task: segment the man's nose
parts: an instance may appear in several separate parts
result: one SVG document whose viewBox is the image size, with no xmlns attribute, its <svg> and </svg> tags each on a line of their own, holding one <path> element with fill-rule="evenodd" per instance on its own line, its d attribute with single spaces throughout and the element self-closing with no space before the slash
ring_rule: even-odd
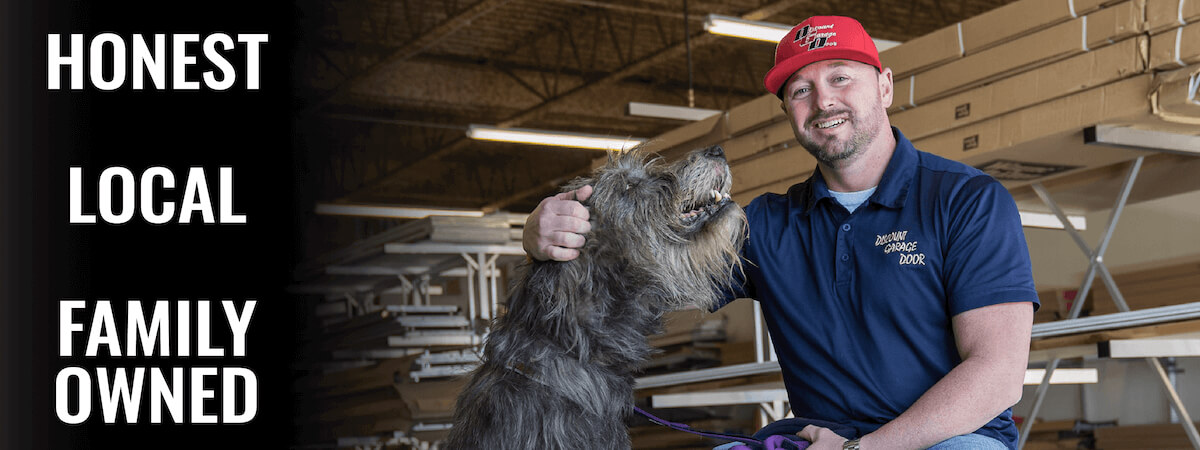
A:
<svg viewBox="0 0 1200 450">
<path fill-rule="evenodd" d="M 816 102 L 816 108 L 820 110 L 827 110 L 832 108 L 836 103 L 836 99 L 834 93 L 829 89 L 818 89 L 815 90 L 813 98 Z"/>
</svg>

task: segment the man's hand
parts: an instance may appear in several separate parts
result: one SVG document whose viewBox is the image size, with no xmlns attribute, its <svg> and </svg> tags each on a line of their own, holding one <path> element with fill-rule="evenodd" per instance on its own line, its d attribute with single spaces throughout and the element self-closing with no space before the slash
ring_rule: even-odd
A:
<svg viewBox="0 0 1200 450">
<path fill-rule="evenodd" d="M 810 441 L 811 445 L 807 448 L 810 450 L 842 450 L 844 442 L 848 439 L 837 434 L 830 429 L 813 425 L 806 425 L 797 435 L 801 438 Z"/>
<path fill-rule="evenodd" d="M 593 191 L 592 186 L 585 186 L 573 191 L 561 193 L 543 200 L 528 217 L 523 232 L 523 248 L 529 256 L 537 260 L 547 260 L 568 261 L 579 257 L 579 248 L 585 244 L 583 234 L 590 231 L 589 212 L 580 202 L 589 198 Z"/>
</svg>

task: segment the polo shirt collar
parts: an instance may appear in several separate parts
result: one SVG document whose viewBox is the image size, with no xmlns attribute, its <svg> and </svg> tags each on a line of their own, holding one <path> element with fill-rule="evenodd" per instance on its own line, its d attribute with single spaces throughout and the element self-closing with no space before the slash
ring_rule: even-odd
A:
<svg viewBox="0 0 1200 450">
<path fill-rule="evenodd" d="M 911 142 L 895 127 L 891 127 L 896 143 L 893 154 L 877 188 L 868 201 L 888 208 L 900 208 L 906 199 L 918 162 L 918 155 Z M 804 211 L 808 213 L 823 199 L 828 198 L 833 199 L 818 165 L 818 167 L 808 181 L 809 187 Z M 793 201 L 801 199 L 793 197 Z"/>
</svg>

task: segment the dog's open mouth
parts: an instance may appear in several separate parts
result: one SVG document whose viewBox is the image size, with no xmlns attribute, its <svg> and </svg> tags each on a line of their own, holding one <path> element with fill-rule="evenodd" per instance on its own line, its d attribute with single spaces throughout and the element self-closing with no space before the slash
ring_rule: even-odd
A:
<svg viewBox="0 0 1200 450">
<path fill-rule="evenodd" d="M 680 214 L 680 218 L 683 224 L 688 227 L 692 227 L 701 224 L 718 213 L 723 207 L 732 202 L 731 194 L 712 189 L 706 195 L 700 196 L 700 200 L 685 205 Z"/>
</svg>

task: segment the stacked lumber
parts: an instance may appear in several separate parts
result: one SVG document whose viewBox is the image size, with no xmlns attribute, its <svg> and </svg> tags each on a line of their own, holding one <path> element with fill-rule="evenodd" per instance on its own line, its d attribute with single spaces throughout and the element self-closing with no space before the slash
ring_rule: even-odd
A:
<svg viewBox="0 0 1200 450">
<path fill-rule="evenodd" d="M 1095 429 L 1095 449 L 1100 450 L 1122 450 L 1145 449 L 1168 450 L 1188 450 L 1193 448 L 1181 424 L 1155 424 L 1149 425 L 1120 426 Z"/>
<path fill-rule="evenodd" d="M 1083 144 L 1082 129 L 1099 124 L 1124 125 L 1197 135 L 1194 124 L 1200 121 L 1200 104 L 1194 103 L 1194 92 L 1178 93 L 1179 86 L 1193 83 L 1200 66 L 1184 67 L 1200 60 L 1200 45 L 1187 40 L 1200 17 L 1200 6 L 1176 0 L 1131 0 L 1118 2 L 1021 0 L 884 52 L 882 60 L 895 63 L 896 99 L 891 109 L 891 119 L 920 149 L 979 167 L 1011 187 L 1057 175 L 1119 163 L 1144 154 L 1127 150 Z M 905 54 L 941 52 L 934 65 L 912 67 Z M 1164 73 L 1179 68 L 1179 73 Z"/>
<path fill-rule="evenodd" d="M 1073 450 L 1080 448 L 1080 444 L 1091 440 L 1091 432 L 1090 427 L 1085 431 L 1081 431 L 1079 421 L 1073 420 L 1045 421 L 1038 420 L 1033 426 L 1024 448 L 1026 450 Z"/>
<path fill-rule="evenodd" d="M 297 442 L 316 443 L 327 443 L 346 436 L 368 436 L 408 430 L 416 423 L 412 418 L 412 413 L 393 385 L 394 380 L 405 376 L 415 357 L 377 361 L 361 367 L 338 370 L 314 370 L 296 380 L 293 386 L 296 397 Z"/>
<path fill-rule="evenodd" d="M 999 178 L 1009 189 L 1024 189 L 1031 183 L 1076 177 L 1113 167 L 1147 153 L 1107 146 L 1083 144 L 1083 129 L 1099 124 L 1125 126 L 1193 135 L 1200 134 L 1200 106 L 1194 80 L 1200 78 L 1200 4 L 1195 0 L 1021 0 L 882 52 L 883 64 L 894 71 L 895 92 L 890 119 L 919 149 L 981 168 Z M 775 96 L 768 94 L 716 116 L 678 128 L 654 138 L 645 146 L 670 158 L 680 156 L 688 150 L 714 144 L 722 144 L 733 169 L 735 201 L 743 205 L 764 192 L 782 192 L 809 177 L 817 162 L 797 143 Z M 1156 197 L 1200 189 L 1200 179 L 1190 178 Z M 1190 156 L 1157 166 L 1164 170 L 1198 159 Z"/>
<path fill-rule="evenodd" d="M 349 245 L 311 259 L 298 267 L 295 274 L 297 279 L 310 279 L 324 273 L 326 267 L 331 265 L 348 264 L 384 254 L 384 245 L 390 243 L 407 243 L 423 241 L 475 244 L 509 244 L 520 239 L 525 215 L 508 213 L 496 213 L 481 217 L 432 216 L 411 221 L 357 241 Z"/>
<path fill-rule="evenodd" d="M 468 327 L 469 323 L 456 306 L 426 305 L 384 305 L 380 311 L 353 317 L 336 324 L 309 327 L 303 335 L 301 353 L 308 358 L 298 363 L 296 368 L 305 373 L 293 384 L 298 406 L 299 442 L 327 445 L 331 442 L 348 443 L 374 441 L 435 442 L 444 439 L 453 411 L 454 402 L 465 381 L 462 375 L 478 365 L 478 358 L 469 347 L 479 339 Z"/>
<path fill-rule="evenodd" d="M 726 340 L 726 331 L 727 319 L 720 317 L 699 321 L 690 328 L 668 329 L 665 333 L 649 337 L 649 343 L 661 351 L 645 362 L 641 366 L 644 375 L 654 375 L 664 373 L 715 367 L 722 364 L 721 349 Z"/>
<path fill-rule="evenodd" d="M 1151 265 L 1143 265 L 1130 270 L 1114 270 L 1113 277 L 1116 285 L 1131 310 L 1195 302 L 1200 302 L 1200 256 L 1159 262 Z M 1094 301 L 1090 301 L 1090 312 L 1094 315 L 1118 312 L 1111 294 L 1103 283 L 1098 283 L 1094 288 Z"/>
<path fill-rule="evenodd" d="M 1196 302 L 1200 302 L 1200 256 L 1190 256 L 1143 264 L 1129 268 L 1117 268 L 1113 270 L 1113 279 L 1130 309 L 1135 310 Z M 1077 288 L 1052 288 L 1038 291 L 1041 308 L 1035 314 L 1034 322 L 1039 323 L 1067 318 L 1078 292 Z M 1081 317 L 1119 312 L 1110 292 L 1098 275 L 1081 310 Z"/>
</svg>

